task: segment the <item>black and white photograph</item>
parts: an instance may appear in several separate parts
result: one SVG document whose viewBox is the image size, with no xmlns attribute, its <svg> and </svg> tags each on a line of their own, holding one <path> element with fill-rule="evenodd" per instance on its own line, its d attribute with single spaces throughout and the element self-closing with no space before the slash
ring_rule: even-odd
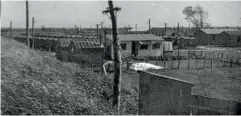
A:
<svg viewBox="0 0 241 116">
<path fill-rule="evenodd" d="M 241 115 L 241 1 L 235 0 L 231 1 L 201 0 L 173 0 L 167 1 L 157 0 L 40 0 L 0 0 L 1 54 L 1 115 Z"/>
</svg>

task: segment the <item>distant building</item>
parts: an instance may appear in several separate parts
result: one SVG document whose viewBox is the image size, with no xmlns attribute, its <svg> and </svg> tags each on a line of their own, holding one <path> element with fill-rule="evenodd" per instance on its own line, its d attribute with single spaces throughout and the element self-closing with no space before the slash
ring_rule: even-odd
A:
<svg viewBox="0 0 241 116">
<path fill-rule="evenodd" d="M 220 34 L 225 31 L 240 31 L 237 29 L 201 29 L 197 31 L 196 31 L 194 35 L 197 39 L 197 44 L 200 45 L 223 45 L 221 44 L 222 42 L 220 41 L 223 41 L 219 38 L 222 38 Z"/>
<path fill-rule="evenodd" d="M 178 45 L 180 49 L 185 48 L 196 47 L 197 43 L 197 39 L 194 37 L 190 37 L 187 36 L 183 37 L 179 37 L 177 41 L 178 41 Z"/>
<path fill-rule="evenodd" d="M 222 42 L 218 44 L 221 44 L 222 46 L 229 47 L 237 47 L 241 46 L 241 38 L 240 40 L 241 36 L 241 31 L 225 31 L 221 33 L 220 36 L 221 41 L 219 42 Z"/>
<path fill-rule="evenodd" d="M 104 48 L 103 44 L 97 43 L 93 41 L 76 41 L 72 40 L 70 43 L 69 47 L 70 51 L 70 61 L 75 62 L 87 62 L 93 64 L 101 64 L 102 62 L 102 53 L 104 52 Z"/>
<path fill-rule="evenodd" d="M 121 55 L 125 57 L 130 56 L 162 56 L 163 54 L 163 45 L 164 39 L 161 38 L 151 34 L 122 34 L 118 36 L 120 37 L 119 38 L 121 46 Z M 111 44 L 107 47 L 111 49 L 108 50 L 112 50 L 109 53 L 113 54 L 113 48 L 112 44 Z M 111 35 L 109 35 L 108 34 L 107 39 L 112 40 L 113 40 Z"/>
</svg>

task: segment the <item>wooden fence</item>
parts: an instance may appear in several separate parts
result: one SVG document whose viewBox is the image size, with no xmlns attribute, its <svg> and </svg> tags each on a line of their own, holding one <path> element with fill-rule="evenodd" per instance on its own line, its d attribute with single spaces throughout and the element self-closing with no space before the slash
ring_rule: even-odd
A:
<svg viewBox="0 0 241 116">
<path fill-rule="evenodd" d="M 230 62 L 226 61 L 217 60 L 209 59 L 189 59 L 187 60 L 174 60 L 164 61 L 166 60 L 160 61 L 144 61 L 144 62 L 153 64 L 158 66 L 165 67 L 171 69 L 196 69 L 213 68 L 220 68 L 227 67 L 234 68 L 241 67 L 241 64 L 237 64 L 236 62 L 228 61 Z M 133 62 L 137 62 L 139 61 L 135 61 Z"/>
</svg>

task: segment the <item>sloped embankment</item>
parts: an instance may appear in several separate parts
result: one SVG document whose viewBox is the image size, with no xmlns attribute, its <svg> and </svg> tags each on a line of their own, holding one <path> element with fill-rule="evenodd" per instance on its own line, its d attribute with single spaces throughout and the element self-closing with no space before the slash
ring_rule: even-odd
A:
<svg viewBox="0 0 241 116">
<path fill-rule="evenodd" d="M 8 39 L 1 37 L 1 87 L 2 91 L 1 108 L 2 114 L 11 114 L 15 115 L 24 114 L 46 115 L 55 114 L 75 115 L 84 114 L 113 114 L 113 110 L 111 106 L 110 102 L 108 102 L 111 91 L 111 81 L 108 79 L 86 70 L 82 69 L 75 64 L 71 63 L 63 63 L 57 60 L 53 57 L 47 56 L 43 52 L 39 51 L 35 51 L 30 49 L 25 45 L 14 40 L 9 41 Z"/>
</svg>

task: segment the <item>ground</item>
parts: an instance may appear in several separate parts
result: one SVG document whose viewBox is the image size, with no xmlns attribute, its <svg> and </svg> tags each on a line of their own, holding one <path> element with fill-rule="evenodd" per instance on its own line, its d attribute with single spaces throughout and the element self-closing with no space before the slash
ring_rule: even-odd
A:
<svg viewBox="0 0 241 116">
<path fill-rule="evenodd" d="M 162 75 L 166 75 L 172 77 L 187 81 L 195 84 L 192 90 L 192 94 L 205 96 L 226 100 L 241 101 L 241 79 L 240 75 L 241 75 L 240 68 L 216 68 L 212 69 L 202 69 L 194 70 L 196 69 L 188 70 L 171 70 L 153 71 L 155 72 Z"/>
<path fill-rule="evenodd" d="M 10 115 L 8 114 L 21 115 L 25 114 L 44 115 L 59 115 L 63 114 L 67 115 L 94 114 L 116 114 L 116 109 L 115 111 L 111 104 L 112 84 L 113 80 L 110 74 L 109 77 L 101 76 L 101 73 L 97 73 L 87 69 L 83 69 L 78 65 L 74 63 L 60 62 L 54 57 L 52 53 L 36 50 L 32 50 L 22 43 L 2 37 L 1 40 L 1 107 L 1 114 Z M 121 104 L 124 109 L 123 114 L 136 114 L 137 110 L 133 107 L 137 105 L 136 98 L 137 91 L 133 96 L 132 89 L 124 88 L 128 86 L 123 86 L 122 93 L 121 93 L 125 100 Z"/>
</svg>

